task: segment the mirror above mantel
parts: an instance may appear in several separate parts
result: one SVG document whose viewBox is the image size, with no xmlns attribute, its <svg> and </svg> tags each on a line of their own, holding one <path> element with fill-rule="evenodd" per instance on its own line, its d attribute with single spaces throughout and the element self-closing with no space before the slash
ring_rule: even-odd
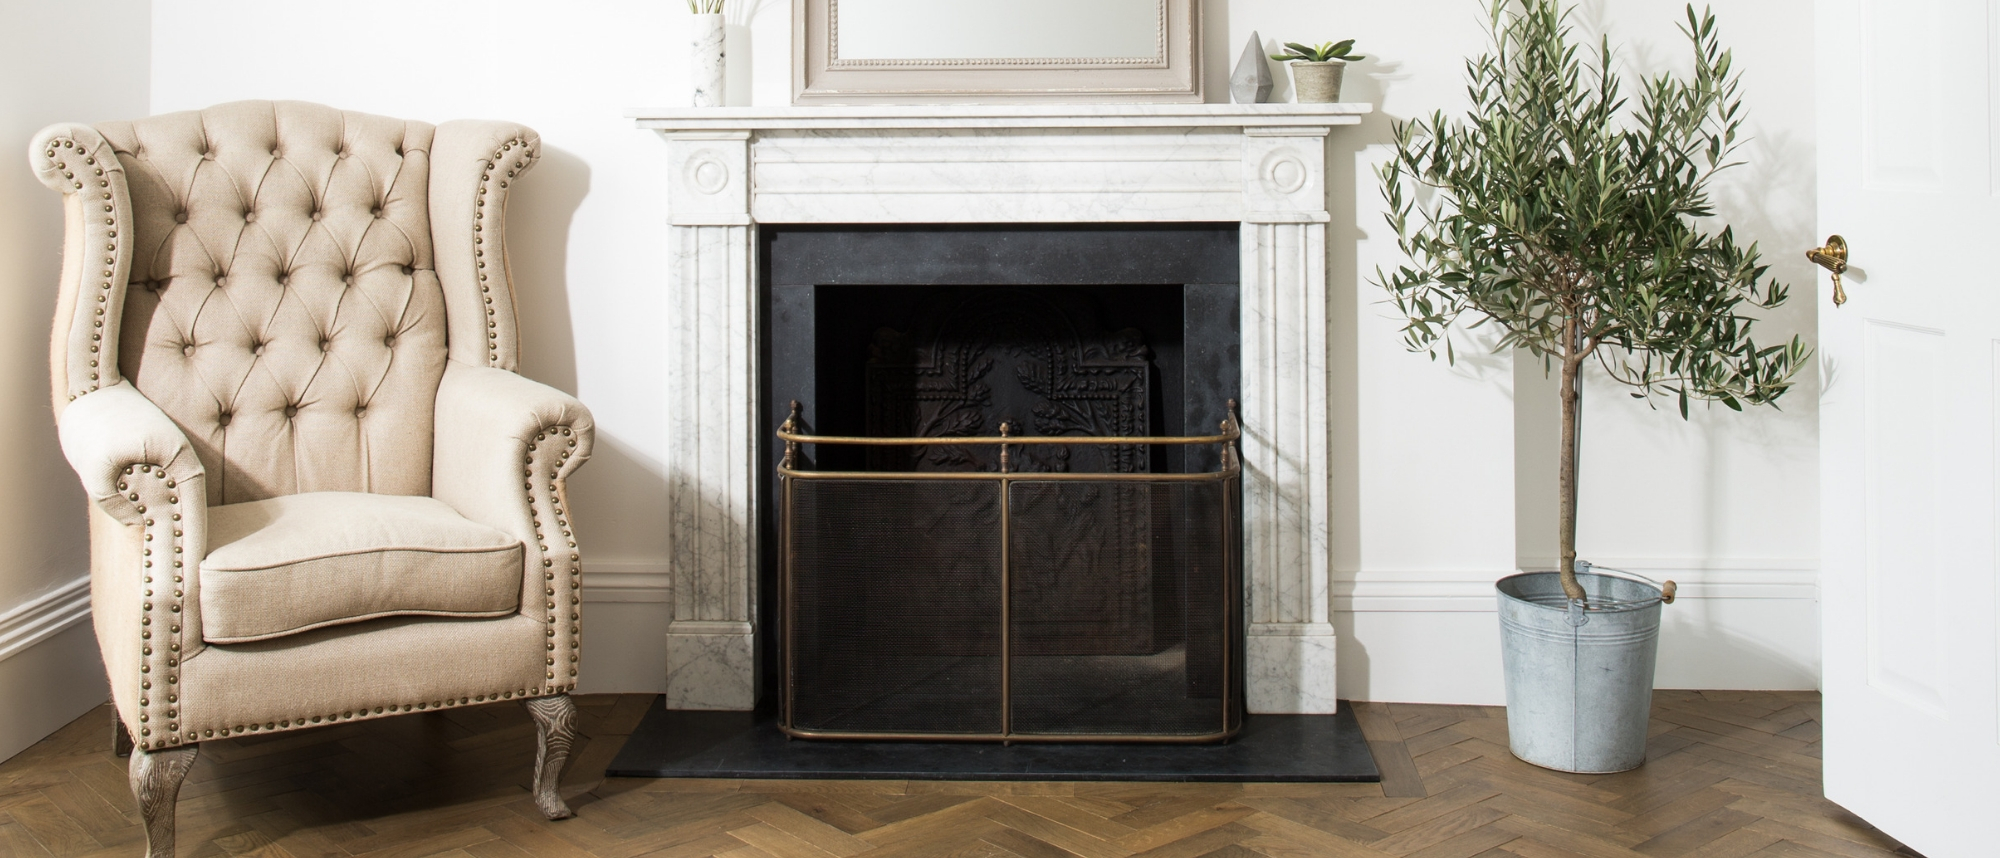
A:
<svg viewBox="0 0 2000 858">
<path fill-rule="evenodd" d="M 1198 0 L 1010 0 L 1006 2 L 939 2 L 935 0 L 798 0 L 794 5 L 793 104 L 1069 102 L 1202 102 Z"/>
</svg>

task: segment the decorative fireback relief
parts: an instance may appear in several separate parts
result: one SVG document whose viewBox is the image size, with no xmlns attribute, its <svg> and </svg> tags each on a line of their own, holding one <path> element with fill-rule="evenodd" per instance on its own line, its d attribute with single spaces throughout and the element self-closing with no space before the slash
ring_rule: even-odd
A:
<svg viewBox="0 0 2000 858">
<path fill-rule="evenodd" d="M 878 437 L 943 437 L 994 434 L 1002 421 L 1024 421 L 1031 435 L 1141 436 L 1150 434 L 1151 356 L 1143 332 L 1133 327 L 1105 333 L 1096 329 L 1094 315 L 1043 292 L 1019 289 L 980 290 L 938 314 L 935 331 L 905 332 L 884 328 L 876 330 L 867 367 L 867 435 Z M 1016 471 L 1137 473 L 1151 470 L 1145 445 L 1031 446 L 1017 450 L 1012 466 Z M 921 446 L 872 448 L 871 469 L 927 471 L 997 470 L 996 446 L 930 444 Z"/>
<path fill-rule="evenodd" d="M 1224 740 L 1239 729 L 1240 554 L 1238 430 L 1233 405 L 1215 435 L 1185 437 L 1023 435 L 1008 421 L 981 435 L 975 418 L 943 418 L 931 426 L 964 426 L 953 435 L 844 437 L 808 435 L 797 403 L 777 435 L 786 450 L 780 467 L 779 600 L 784 632 L 780 725 L 789 735 L 812 738 L 1198 742 Z M 1047 350 L 1046 371 L 1009 367 L 1021 388 L 1074 394 L 1075 405 L 1040 404 L 1035 417 L 1052 421 L 1098 419 L 1100 426 L 1118 427 L 1145 375 L 1079 340 Z M 915 383 L 888 386 L 883 413 L 926 417 L 978 411 L 980 379 L 1001 371 L 1001 358 L 944 335 L 927 365 L 900 351 L 882 354 L 884 374 L 897 367 Z M 815 471 L 805 454 L 839 447 L 892 451 L 908 465 L 902 470 Z M 1218 471 L 1156 474 L 1143 468 L 1147 448 L 1211 447 Z"/>
</svg>

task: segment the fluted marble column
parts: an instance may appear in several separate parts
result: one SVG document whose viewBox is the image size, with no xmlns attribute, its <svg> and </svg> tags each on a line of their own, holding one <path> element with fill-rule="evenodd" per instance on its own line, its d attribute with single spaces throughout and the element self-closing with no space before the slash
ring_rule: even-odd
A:
<svg viewBox="0 0 2000 858">
<path fill-rule="evenodd" d="M 754 615 L 757 547 L 755 462 L 752 454 L 757 385 L 753 237 L 749 212 L 747 132 L 690 132 L 666 134 L 674 179 L 670 186 L 670 310 L 675 339 L 669 352 L 668 391 L 670 409 L 667 465 L 673 617 L 667 634 L 668 708 L 746 710 L 754 707 Z"/>
<path fill-rule="evenodd" d="M 1247 593 L 1246 700 L 1252 713 L 1329 713 L 1335 710 L 1335 636 L 1329 613 L 1329 428 L 1327 354 L 1326 233 L 1328 220 L 1324 174 L 1326 127 L 1245 128 L 1244 166 L 1245 200 L 1241 294 L 1242 398 Z"/>
</svg>

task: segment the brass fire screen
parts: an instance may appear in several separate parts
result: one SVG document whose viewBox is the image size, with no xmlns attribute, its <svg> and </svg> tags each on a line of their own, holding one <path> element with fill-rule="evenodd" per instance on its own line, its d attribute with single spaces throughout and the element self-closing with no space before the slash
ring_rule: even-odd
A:
<svg viewBox="0 0 2000 858">
<path fill-rule="evenodd" d="M 1217 435 L 1192 437 L 1015 436 L 1004 423 L 998 437 L 858 438 L 800 434 L 796 410 L 778 434 L 787 450 L 779 471 L 781 495 L 780 608 L 784 629 L 781 728 L 794 737 L 853 739 L 1200 742 L 1225 740 L 1240 728 L 1240 464 L 1233 444 L 1240 435 L 1232 412 Z M 1220 469 L 1204 473 L 1058 473 L 1017 471 L 1013 454 L 1027 445 L 1167 445 L 1215 447 Z M 975 445 L 999 447 L 998 471 L 810 471 L 802 446 L 898 446 Z"/>
</svg>

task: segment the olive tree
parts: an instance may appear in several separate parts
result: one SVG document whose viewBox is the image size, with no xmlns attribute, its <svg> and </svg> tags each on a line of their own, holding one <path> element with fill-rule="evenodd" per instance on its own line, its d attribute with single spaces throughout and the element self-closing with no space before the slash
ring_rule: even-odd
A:
<svg viewBox="0 0 2000 858">
<path fill-rule="evenodd" d="M 1637 397 L 1672 396 L 1685 420 L 1691 400 L 1717 402 L 1734 410 L 1775 401 L 1792 386 L 1810 351 L 1798 338 L 1761 347 L 1752 337 L 1753 310 L 1776 308 L 1787 299 L 1784 285 L 1768 281 L 1755 244 L 1741 246 L 1727 225 L 1713 232 L 1709 182 L 1732 165 L 1745 117 L 1730 52 L 1720 47 L 1714 15 L 1689 8 L 1682 29 L 1693 50 L 1692 75 L 1661 74 L 1646 80 L 1635 101 L 1625 96 L 1608 38 L 1587 55 L 1575 41 L 1570 12 L 1551 0 L 1493 0 L 1488 10 L 1491 42 L 1488 52 L 1466 62 L 1470 110 L 1452 119 L 1442 112 L 1395 125 L 1395 156 L 1380 169 L 1389 218 L 1408 263 L 1376 275 L 1408 320 L 1403 334 L 1410 349 L 1454 357 L 1447 330 L 1456 323 L 1495 326 L 1500 349 L 1524 349 L 1560 376 L 1559 538 L 1562 587 L 1572 601 L 1586 598 L 1576 579 L 1577 451 L 1583 373 L 1592 362 Z"/>
</svg>

